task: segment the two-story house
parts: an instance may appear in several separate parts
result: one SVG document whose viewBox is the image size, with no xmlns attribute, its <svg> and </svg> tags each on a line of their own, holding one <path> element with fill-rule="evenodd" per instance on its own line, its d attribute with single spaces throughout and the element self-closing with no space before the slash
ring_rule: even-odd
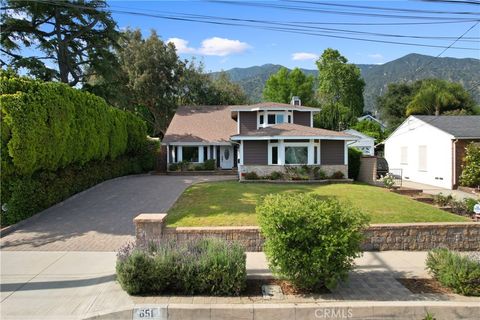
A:
<svg viewBox="0 0 480 320">
<path fill-rule="evenodd" d="M 357 140 L 354 136 L 341 132 L 332 131 L 313 127 L 313 115 L 320 109 L 302 106 L 300 99 L 294 97 L 291 104 L 267 102 L 250 105 L 226 106 L 189 106 L 179 107 L 171 122 L 162 142 L 167 148 L 167 164 L 185 161 L 201 163 L 209 159 L 215 159 L 217 167 L 221 169 L 238 168 L 239 174 L 253 171 L 262 176 L 275 171 L 283 171 L 285 166 L 300 165 L 320 166 L 328 175 L 340 170 L 346 177 L 348 172 L 348 141 Z"/>
</svg>

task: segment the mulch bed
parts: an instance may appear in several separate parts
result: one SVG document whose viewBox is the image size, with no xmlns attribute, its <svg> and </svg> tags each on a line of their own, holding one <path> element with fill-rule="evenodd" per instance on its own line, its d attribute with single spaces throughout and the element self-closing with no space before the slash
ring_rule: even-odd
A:
<svg viewBox="0 0 480 320">
<path fill-rule="evenodd" d="M 284 295 L 298 295 L 311 294 L 313 292 L 306 290 L 299 289 L 294 286 L 289 282 L 285 280 L 271 279 L 247 279 L 247 283 L 246 288 L 242 294 L 248 296 L 262 296 L 262 285 L 276 285 L 280 286 L 282 291 Z M 314 292 L 314 293 L 319 294 L 324 294 L 332 292 L 325 287 L 323 287 L 319 290 Z"/>
<path fill-rule="evenodd" d="M 399 282 L 413 293 L 416 294 L 430 293 L 441 294 L 449 294 L 453 292 L 450 289 L 443 286 L 435 279 L 419 278 L 400 278 L 395 280 L 399 281 Z"/>
</svg>

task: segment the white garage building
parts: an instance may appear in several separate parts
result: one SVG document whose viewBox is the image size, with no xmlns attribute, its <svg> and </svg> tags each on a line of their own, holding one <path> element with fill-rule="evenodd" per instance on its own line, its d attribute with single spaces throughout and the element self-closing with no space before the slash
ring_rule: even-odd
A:
<svg viewBox="0 0 480 320">
<path fill-rule="evenodd" d="M 385 141 L 385 157 L 391 171 L 402 169 L 402 179 L 449 189 L 453 189 L 458 186 L 462 162 L 466 146 L 471 142 L 480 142 L 480 116 L 414 116 L 407 118 Z"/>
</svg>

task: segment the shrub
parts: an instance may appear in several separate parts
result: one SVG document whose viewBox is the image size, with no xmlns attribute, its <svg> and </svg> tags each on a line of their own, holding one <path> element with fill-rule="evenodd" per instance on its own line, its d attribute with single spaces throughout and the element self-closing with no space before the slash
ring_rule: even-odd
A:
<svg viewBox="0 0 480 320">
<path fill-rule="evenodd" d="M 314 290 L 324 286 L 333 289 L 341 279 L 345 279 L 353 266 L 354 258 L 360 255 L 360 245 L 363 237 L 362 230 L 367 224 L 367 217 L 357 210 L 334 199 L 322 199 L 318 195 L 301 193 L 297 194 L 268 195 L 256 208 L 262 233 L 266 239 L 264 250 L 271 268 L 274 273 L 289 280 L 297 287 Z"/>
<path fill-rule="evenodd" d="M 344 173 L 340 171 L 338 171 L 334 172 L 331 176 L 331 179 L 343 179 L 344 177 Z"/>
<path fill-rule="evenodd" d="M 348 178 L 356 180 L 358 179 L 359 172 L 360 170 L 361 158 L 363 153 L 359 150 L 355 148 L 348 148 Z"/>
<path fill-rule="evenodd" d="M 269 175 L 269 179 L 274 180 L 278 180 L 283 179 L 284 175 L 282 172 L 278 171 L 274 171 Z"/>
<path fill-rule="evenodd" d="M 474 211 L 474 206 L 478 203 L 480 203 L 480 199 L 478 200 L 477 200 L 470 198 L 465 198 L 464 200 L 466 208 L 468 213 L 472 214 Z"/>
<path fill-rule="evenodd" d="M 179 171 L 180 168 L 178 164 L 177 163 L 173 163 L 169 165 L 169 171 L 176 172 L 174 171 Z"/>
<path fill-rule="evenodd" d="M 480 145 L 471 143 L 467 146 L 466 150 L 466 154 L 463 160 L 462 171 L 460 178 L 460 182 L 463 186 L 474 187 L 480 187 Z"/>
<path fill-rule="evenodd" d="M 383 177 L 383 182 L 384 184 L 387 189 L 391 189 L 393 188 L 395 184 L 395 180 L 393 175 L 389 173 L 387 173 L 387 175 Z"/>
<path fill-rule="evenodd" d="M 314 179 L 317 180 L 323 180 L 327 179 L 327 174 L 319 167 L 314 167 L 313 171 Z"/>
<path fill-rule="evenodd" d="M 2 224 L 14 223 L 64 199 L 69 196 L 104 180 L 126 174 L 142 172 L 153 168 L 157 143 L 150 145 L 147 139 L 145 122 L 132 113 L 113 108 L 102 99 L 92 94 L 78 90 L 62 83 L 37 81 L 24 77 L 19 77 L 0 71 L 1 139 L 2 160 L 1 165 L 1 196 L 2 206 L 7 208 L 7 212 L 2 215 Z"/>
<path fill-rule="evenodd" d="M 157 294 L 166 293 L 220 295 L 238 295 L 245 288 L 246 276 L 246 254 L 241 246 L 216 239 L 200 239 L 200 240 L 183 243 L 165 242 L 145 248 L 140 248 L 129 245 L 119 251 L 117 257 L 116 270 L 119 283 L 130 294 Z"/>
<path fill-rule="evenodd" d="M 214 159 L 208 159 L 210 160 L 206 160 L 203 165 L 204 166 L 204 170 L 215 170 L 216 164 L 216 160 Z"/>
<path fill-rule="evenodd" d="M 465 295 L 480 296 L 480 263 L 460 254 L 444 248 L 438 248 L 429 252 L 427 257 L 426 264 L 428 270 L 432 275 L 436 279 L 443 285 L 452 289 L 457 293 Z"/>
<path fill-rule="evenodd" d="M 450 203 L 453 199 L 454 198 L 450 195 L 446 196 L 441 193 L 434 195 L 433 198 L 434 203 L 442 207 L 444 207 L 450 204 Z"/>
<path fill-rule="evenodd" d="M 132 174 L 136 174 L 152 170 L 154 165 L 154 155 L 138 155 L 136 156 L 123 156 L 119 157 L 114 160 L 92 161 L 82 165 L 75 165 L 52 172 L 40 171 L 30 177 L 19 177 L 14 180 L 10 181 L 9 185 L 2 185 L 2 188 L 9 188 L 8 192 L 9 196 L 7 207 L 7 211 L 2 213 L 2 224 L 7 225 L 15 223 L 29 217 L 38 212 L 66 199 L 74 194 L 89 188 L 103 181 L 117 177 Z"/>
<path fill-rule="evenodd" d="M 259 180 L 260 178 L 257 173 L 252 171 L 253 172 L 249 172 L 244 174 L 244 178 L 247 180 Z"/>
</svg>

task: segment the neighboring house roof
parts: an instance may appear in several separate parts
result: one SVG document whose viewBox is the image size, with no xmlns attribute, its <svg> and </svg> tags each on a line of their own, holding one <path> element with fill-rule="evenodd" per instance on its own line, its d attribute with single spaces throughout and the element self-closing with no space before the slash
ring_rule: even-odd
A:
<svg viewBox="0 0 480 320">
<path fill-rule="evenodd" d="M 231 140 L 243 140 L 246 138 L 258 138 L 263 139 L 270 138 L 275 139 L 279 138 L 298 137 L 325 138 L 343 140 L 357 140 L 357 138 L 346 133 L 311 127 L 296 124 L 286 123 L 285 123 L 275 125 L 241 134 L 234 135 Z"/>
<path fill-rule="evenodd" d="M 374 117 L 375 116 L 369 115 L 368 114 L 357 118 L 357 121 L 361 121 L 369 119 L 373 121 L 376 121 L 378 123 L 384 128 L 386 127 L 381 121 Z"/>
<path fill-rule="evenodd" d="M 414 117 L 422 121 L 447 133 L 452 135 L 456 138 L 480 138 L 480 116 L 438 116 L 418 115 L 414 115 Z"/>
<path fill-rule="evenodd" d="M 269 110 L 282 110 L 286 108 L 293 110 L 301 111 L 316 112 L 320 111 L 318 108 L 314 108 L 305 106 L 301 106 L 289 104 L 273 102 L 264 102 L 251 105 L 240 105 L 232 106 L 232 111 L 246 111 Z"/>
<path fill-rule="evenodd" d="M 179 106 L 169 126 L 162 142 L 163 143 L 201 142 L 218 143 L 228 143 L 231 136 L 237 133 L 237 122 L 231 118 L 231 106 Z"/>
<path fill-rule="evenodd" d="M 375 140 L 375 138 L 374 138 L 356 130 L 352 129 L 348 129 L 346 130 L 342 131 L 346 133 L 360 138 L 363 139 Z"/>
</svg>

